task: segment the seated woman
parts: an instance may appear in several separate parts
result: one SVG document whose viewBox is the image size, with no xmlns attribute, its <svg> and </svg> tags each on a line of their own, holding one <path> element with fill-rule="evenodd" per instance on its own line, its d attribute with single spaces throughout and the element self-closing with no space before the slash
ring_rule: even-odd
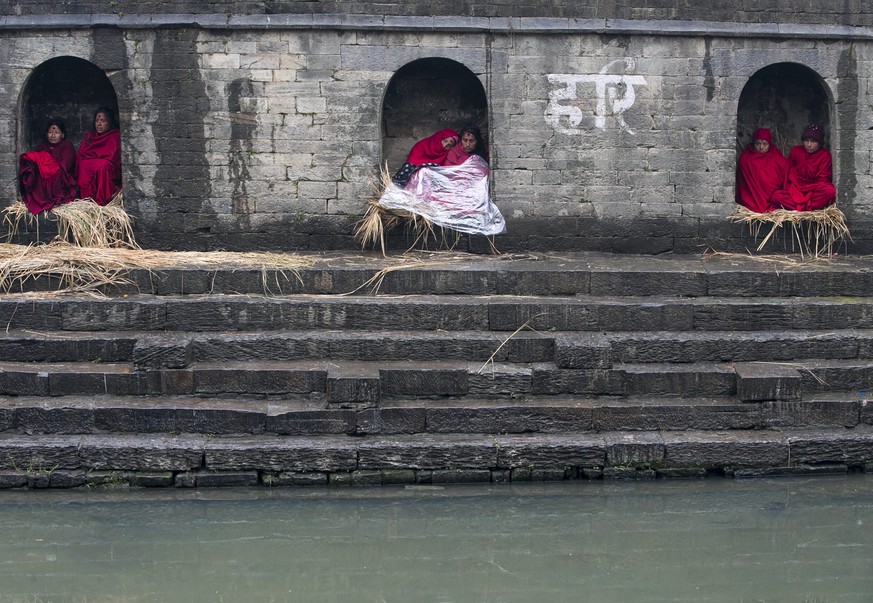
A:
<svg viewBox="0 0 873 603">
<path fill-rule="evenodd" d="M 93 129 L 86 133 L 80 144 L 76 158 L 76 174 L 81 198 L 91 198 L 99 205 L 106 205 L 121 188 L 121 160 L 120 135 L 113 111 L 106 107 L 101 107 L 96 110 L 93 120 Z"/>
<path fill-rule="evenodd" d="M 776 207 L 772 200 L 775 193 L 786 189 L 789 171 L 789 163 L 778 149 L 773 145 L 770 130 L 765 128 L 758 128 L 753 135 L 753 141 L 747 145 L 740 155 L 737 168 L 735 198 L 738 203 L 757 213 L 765 213 L 773 211 Z"/>
<path fill-rule="evenodd" d="M 459 137 L 456 131 L 449 129 L 443 129 L 415 143 L 409 153 L 405 163 L 391 179 L 398 185 L 404 185 L 419 167 L 443 165 L 450 150 L 457 144 Z"/>
<path fill-rule="evenodd" d="M 485 144 L 477 128 L 468 132 L 466 150 L 464 145 L 449 158 L 456 145 L 456 139 L 450 140 L 435 138 L 438 134 L 455 133 L 451 130 L 444 130 L 431 137 L 429 158 L 436 159 L 437 154 L 434 142 L 439 142 L 446 156 L 429 164 L 421 164 L 414 167 L 402 182 L 393 179 L 380 198 L 379 205 L 389 209 L 404 210 L 425 218 L 437 226 L 468 234 L 496 235 L 505 231 L 505 221 L 496 205 L 491 201 L 488 184 L 489 166 L 483 157 L 474 151 L 484 152 Z M 409 158 L 420 159 L 422 149 L 413 148 Z"/>
<path fill-rule="evenodd" d="M 460 165 L 472 155 L 478 155 L 487 163 L 489 159 L 486 145 L 480 130 L 476 125 L 466 125 L 459 131 L 460 142 L 452 147 L 448 153 L 444 165 Z"/>
<path fill-rule="evenodd" d="M 775 194 L 773 199 L 774 203 L 781 208 L 798 211 L 811 211 L 821 209 L 833 203 L 836 197 L 836 192 L 832 182 L 832 158 L 830 152 L 823 148 L 824 138 L 824 128 L 819 124 L 809 124 L 801 134 L 802 144 L 795 146 L 790 150 L 788 159 L 790 166 L 788 189 Z"/>
<path fill-rule="evenodd" d="M 56 118 L 49 121 L 45 133 L 46 140 L 33 151 L 23 154 L 19 160 L 19 177 L 22 193 L 22 201 L 31 213 L 36 214 L 73 200 L 76 196 L 76 188 L 74 167 L 75 163 L 75 150 L 72 144 L 65 139 L 66 133 L 65 123 L 60 119 Z"/>
</svg>

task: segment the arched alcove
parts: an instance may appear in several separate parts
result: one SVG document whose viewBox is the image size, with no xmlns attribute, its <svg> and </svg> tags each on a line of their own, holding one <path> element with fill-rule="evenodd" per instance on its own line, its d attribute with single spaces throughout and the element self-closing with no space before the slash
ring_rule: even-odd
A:
<svg viewBox="0 0 873 603">
<path fill-rule="evenodd" d="M 814 121 L 825 125 L 827 146 L 832 134 L 830 126 L 832 112 L 829 92 L 822 78 L 812 69 L 796 63 L 777 63 L 761 69 L 749 79 L 740 96 L 737 115 L 737 148 L 741 149 L 750 142 L 754 130 L 760 127 L 769 128 L 773 135 L 773 141 L 786 156 L 791 147 L 800 144 L 800 135 L 806 125 Z"/>
<path fill-rule="evenodd" d="M 382 107 L 383 162 L 387 161 L 392 172 L 403 164 L 409 150 L 415 142 L 443 128 L 459 129 L 469 123 L 479 125 L 487 141 L 488 137 L 487 102 L 484 87 L 476 75 L 461 63 L 446 58 L 426 58 L 411 62 L 399 69 L 392 78 L 387 87 Z"/>
<path fill-rule="evenodd" d="M 21 152 L 31 149 L 43 141 L 45 127 L 48 120 L 54 117 L 60 117 L 67 123 L 67 139 L 77 146 L 86 131 L 91 128 L 94 111 L 100 106 L 108 106 L 118 115 L 118 102 L 116 93 L 105 72 L 87 60 L 63 55 L 46 61 L 34 69 L 24 85 L 20 104 L 18 141 Z"/>
</svg>

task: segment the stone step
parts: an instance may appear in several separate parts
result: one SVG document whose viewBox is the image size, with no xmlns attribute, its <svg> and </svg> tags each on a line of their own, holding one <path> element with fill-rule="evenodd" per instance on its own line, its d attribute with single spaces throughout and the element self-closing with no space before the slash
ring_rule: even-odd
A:
<svg viewBox="0 0 873 603">
<path fill-rule="evenodd" d="M 381 361 L 438 359 L 525 363 L 554 362 L 561 368 L 609 368 L 614 363 L 687 363 L 693 360 L 718 362 L 791 361 L 798 358 L 845 359 L 873 359 L 873 330 L 775 331 L 616 332 L 612 333 L 536 331 L 523 330 L 515 333 L 480 331 L 378 331 L 309 329 L 256 332 L 129 332 L 84 331 L 41 332 L 10 329 L 0 334 L 0 361 L 39 362 L 133 362 L 137 369 L 182 368 L 193 362 L 254 361 L 320 359 Z"/>
<path fill-rule="evenodd" d="M 434 433 L 557 433 L 566 432 L 763 429 L 793 427 L 873 425 L 873 405 L 866 405 L 857 392 L 838 392 L 797 401 L 740 403 L 736 398 L 591 397 L 527 396 L 523 398 L 458 398 L 434 400 L 394 399 L 369 408 L 343 408 L 312 401 L 255 400 L 250 398 L 199 398 L 186 396 L 134 397 L 128 396 L 0 397 L 0 431 L 31 434 L 170 433 L 322 435 L 337 434 L 355 435 Z"/>
<path fill-rule="evenodd" d="M 873 359 L 828 360 L 807 359 L 788 362 L 732 363 L 717 362 L 616 364 L 605 369 L 564 369 L 552 363 L 515 364 L 492 362 L 447 361 L 348 361 L 332 360 L 194 362 L 185 367 L 138 371 L 129 363 L 56 363 L 0 362 L 0 395 L 21 396 L 112 395 L 151 396 L 167 395 L 238 396 L 319 401 L 331 404 L 369 406 L 393 398 L 411 397 L 500 396 L 509 398 L 536 395 L 632 396 L 637 395 L 688 397 L 737 396 L 743 401 L 798 400 L 806 393 L 853 390 L 868 391 L 873 380 Z"/>
<path fill-rule="evenodd" d="M 743 362 L 762 361 L 775 362 L 814 358 L 829 359 L 873 359 L 873 329 L 834 329 L 818 331 L 763 330 L 759 331 L 619 332 L 610 333 L 560 332 L 555 334 L 555 360 L 561 368 L 604 368 L 616 363 L 685 363 L 695 361 L 728 362 Z"/>
<path fill-rule="evenodd" d="M 459 253 L 419 253 L 386 259 L 374 253 L 360 252 L 350 256 L 326 253 L 300 257 L 302 266 L 295 271 L 266 269 L 254 264 L 204 268 L 188 265 L 181 255 L 177 265 L 153 270 L 133 270 L 126 276 L 130 284 L 117 287 L 108 293 L 171 295 L 225 294 L 234 293 L 261 295 L 370 293 L 375 291 L 390 295 L 428 294 L 469 295 L 557 295 L 646 296 L 650 295 L 775 297 L 836 296 L 865 296 L 873 289 L 873 261 L 868 257 L 846 257 L 827 262 L 800 262 L 785 258 L 702 255 L 637 256 L 589 252 L 538 253 L 489 256 Z M 58 283 L 43 277 L 26 282 L 27 291 L 57 290 Z"/>
<path fill-rule="evenodd" d="M 459 481 L 522 481 L 584 477 L 622 477 L 642 471 L 644 476 L 704 475 L 708 472 L 737 475 L 834 471 L 869 467 L 873 456 L 873 425 L 853 427 L 770 430 L 625 432 L 537 434 L 426 434 L 356 437 L 342 436 L 310 436 L 292 437 L 268 434 L 239 436 L 116 434 L 76 435 L 42 435 L 0 434 L 0 487 L 72 487 L 90 485 L 116 485 L 133 475 L 142 478 L 136 485 L 217 486 L 305 484 L 362 485 Z"/>
<path fill-rule="evenodd" d="M 873 329 L 873 298 L 764 298 L 718 297 L 696 298 L 656 297 L 527 297 L 509 296 L 475 297 L 426 295 L 394 297 L 300 296 L 288 297 L 260 297 L 224 295 L 165 296 L 131 295 L 120 298 L 73 296 L 28 297 L 26 302 L 14 295 L 0 298 L 0 318 L 7 329 L 44 332 L 77 331 L 261 331 L 307 329 L 401 330 L 431 330 L 450 331 L 469 330 L 514 331 L 523 327 L 543 331 L 635 332 L 640 331 L 709 331 L 838 330 L 850 325 L 858 329 Z"/>
</svg>

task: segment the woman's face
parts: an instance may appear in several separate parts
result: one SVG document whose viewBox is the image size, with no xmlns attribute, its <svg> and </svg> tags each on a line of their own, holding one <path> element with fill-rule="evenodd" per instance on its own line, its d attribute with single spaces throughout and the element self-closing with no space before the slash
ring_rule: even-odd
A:
<svg viewBox="0 0 873 603">
<path fill-rule="evenodd" d="M 457 142 L 457 137 L 446 137 L 441 140 L 442 148 L 447 151 L 454 147 Z"/>
<path fill-rule="evenodd" d="M 109 128 L 109 121 L 106 115 L 102 112 L 98 112 L 95 116 L 94 121 L 94 127 L 95 131 L 99 134 L 106 132 Z"/>
<path fill-rule="evenodd" d="M 810 138 L 806 138 L 802 140 L 805 149 L 807 153 L 811 154 L 816 152 L 822 146 L 817 140 Z"/>
<path fill-rule="evenodd" d="M 762 139 L 754 140 L 754 145 L 757 152 L 762 153 L 767 153 L 770 147 L 770 143 L 767 141 Z"/>
<path fill-rule="evenodd" d="M 462 136 L 460 142 L 463 149 L 468 154 L 473 152 L 476 148 L 476 138 L 473 134 L 469 132 L 465 132 Z"/>
<path fill-rule="evenodd" d="M 46 137 L 48 142 L 53 145 L 58 143 L 64 139 L 64 134 L 57 125 L 52 124 L 48 129 L 46 133 Z"/>
</svg>

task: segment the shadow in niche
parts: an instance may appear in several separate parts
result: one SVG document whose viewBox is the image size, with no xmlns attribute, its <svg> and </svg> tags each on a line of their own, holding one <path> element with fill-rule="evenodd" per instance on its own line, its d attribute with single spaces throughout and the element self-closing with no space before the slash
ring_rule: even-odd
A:
<svg viewBox="0 0 873 603">
<path fill-rule="evenodd" d="M 427 58 L 414 61 L 399 69 L 388 84 L 383 103 L 382 116 L 383 149 L 382 162 L 387 161 L 392 172 L 401 167 L 414 143 L 443 128 L 459 129 L 470 123 L 479 125 L 486 140 L 488 136 L 487 101 L 484 88 L 478 77 L 463 64 L 444 58 Z"/>
<path fill-rule="evenodd" d="M 100 106 L 108 106 L 118 115 L 118 102 L 116 92 L 104 71 L 88 61 L 74 57 L 65 56 L 51 59 L 36 67 L 28 78 L 23 89 L 19 122 L 19 152 L 30 150 L 43 141 L 46 122 L 53 117 L 60 117 L 67 123 L 67 139 L 77 146 L 85 132 L 91 128 L 94 111 Z"/>
<path fill-rule="evenodd" d="M 800 143 L 800 135 L 806 125 L 812 122 L 824 124 L 826 135 L 825 146 L 829 146 L 831 135 L 831 107 L 830 96 L 822 78 L 812 69 L 796 63 L 779 63 L 765 67 L 754 74 L 746 84 L 740 96 L 737 113 L 737 152 L 741 151 L 751 140 L 754 130 L 760 127 L 769 128 L 773 135 L 773 141 L 786 157 L 790 148 Z"/>
</svg>

